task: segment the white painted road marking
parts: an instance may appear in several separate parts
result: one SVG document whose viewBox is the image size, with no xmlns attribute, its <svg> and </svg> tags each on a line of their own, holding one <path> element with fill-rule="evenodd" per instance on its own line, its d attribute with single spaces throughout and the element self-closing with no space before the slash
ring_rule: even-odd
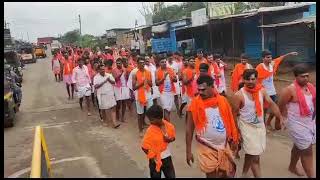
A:
<svg viewBox="0 0 320 180">
<path fill-rule="evenodd" d="M 79 157 L 67 158 L 55 161 L 51 161 L 51 164 L 58 164 L 60 163 L 74 161 L 84 159 L 89 159 L 90 157 L 85 156 L 81 156 Z M 8 176 L 8 178 L 17 178 L 22 175 L 30 171 L 31 171 L 31 167 L 29 167 L 24 169 L 23 169 L 12 174 L 13 175 Z"/>
</svg>

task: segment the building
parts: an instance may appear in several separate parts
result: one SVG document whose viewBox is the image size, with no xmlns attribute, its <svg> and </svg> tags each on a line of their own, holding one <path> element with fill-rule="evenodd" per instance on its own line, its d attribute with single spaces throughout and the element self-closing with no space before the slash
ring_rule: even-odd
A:
<svg viewBox="0 0 320 180">
<path fill-rule="evenodd" d="M 40 45 L 44 45 L 51 44 L 54 38 L 52 37 L 41 37 L 43 38 L 38 38 L 37 40 L 37 44 Z"/>
<path fill-rule="evenodd" d="M 289 51 L 297 51 L 300 55 L 295 57 L 290 58 L 290 63 L 294 64 L 298 62 L 311 63 L 315 63 L 316 57 L 316 3 L 306 7 L 296 13 L 288 14 L 285 16 L 274 18 L 269 24 L 258 26 L 263 30 L 265 38 L 265 48 L 271 49 L 274 55 L 277 56 L 287 53 Z"/>
<path fill-rule="evenodd" d="M 115 46 L 120 44 L 117 44 L 117 37 L 118 37 L 127 32 L 132 28 L 116 28 L 112 29 L 106 30 L 106 34 L 103 37 L 103 38 L 108 46 Z"/>
<path fill-rule="evenodd" d="M 284 6 L 266 7 L 252 10 L 245 13 L 233 15 L 227 15 L 211 17 L 208 24 L 209 28 L 209 37 L 206 43 L 210 44 L 210 50 L 221 53 L 225 56 L 230 57 L 239 57 L 242 51 L 250 56 L 252 60 L 258 62 L 261 58 L 261 51 L 264 49 L 269 49 L 275 57 L 285 54 L 292 51 L 297 51 L 299 56 L 290 59 L 290 63 L 307 62 L 315 62 L 315 23 L 315 10 L 315 3 L 301 3 Z M 284 28 L 284 26 L 290 26 L 290 28 Z M 314 24 L 313 26 L 309 24 Z"/>
<path fill-rule="evenodd" d="M 153 25 L 151 30 L 152 36 L 151 42 L 152 48 L 152 52 L 156 53 L 173 52 L 179 50 L 178 44 L 179 45 L 182 43 L 178 43 L 181 39 L 185 39 L 179 35 L 179 39 L 177 39 L 177 32 L 180 28 L 185 27 L 189 27 L 191 24 L 191 18 L 185 18 L 180 20 L 172 21 L 167 21 L 158 23 Z"/>
</svg>

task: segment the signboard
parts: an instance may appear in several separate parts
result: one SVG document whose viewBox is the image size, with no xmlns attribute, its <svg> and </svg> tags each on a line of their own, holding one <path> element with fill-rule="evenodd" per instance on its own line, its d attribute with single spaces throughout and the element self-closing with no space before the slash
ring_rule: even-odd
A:
<svg viewBox="0 0 320 180">
<path fill-rule="evenodd" d="M 171 39 L 169 38 L 163 38 L 159 39 L 152 39 L 151 43 L 152 45 L 152 52 L 154 53 L 158 53 L 171 51 L 172 47 L 171 43 Z"/>
<path fill-rule="evenodd" d="M 152 33 L 162 33 L 167 31 L 168 29 L 168 25 L 169 24 L 165 23 L 157 26 L 152 26 Z"/>
<path fill-rule="evenodd" d="M 192 24 L 193 28 L 195 26 L 200 26 L 206 24 L 207 24 L 208 19 L 206 13 L 206 8 L 201 8 L 203 9 L 196 10 L 191 12 Z"/>
<path fill-rule="evenodd" d="M 185 20 L 180 20 L 182 21 L 178 21 L 173 23 L 172 22 L 170 26 L 173 28 L 174 27 L 186 26 L 187 25 L 187 21 Z"/>
<path fill-rule="evenodd" d="M 194 45 L 195 45 L 194 43 L 194 39 L 185 39 L 187 40 L 178 41 L 177 43 L 177 47 L 178 51 L 183 52 L 183 54 L 187 54 L 191 52 L 193 48 L 194 49 L 195 48 Z M 188 46 L 184 49 L 181 47 L 182 43 L 184 43 Z"/>
<path fill-rule="evenodd" d="M 209 2 L 208 5 L 209 18 L 218 17 L 229 15 L 233 14 L 235 10 L 235 3 L 237 2 Z"/>
</svg>

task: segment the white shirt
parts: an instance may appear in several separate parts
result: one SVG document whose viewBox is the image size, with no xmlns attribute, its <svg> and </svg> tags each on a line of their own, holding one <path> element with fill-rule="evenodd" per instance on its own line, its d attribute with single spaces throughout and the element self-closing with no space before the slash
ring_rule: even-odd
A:
<svg viewBox="0 0 320 180">
<path fill-rule="evenodd" d="M 226 91 L 226 83 L 225 79 L 224 66 L 221 62 L 219 65 L 220 71 L 220 75 L 221 77 L 219 79 L 220 82 L 219 87 L 217 87 L 219 93 L 223 93 L 221 92 Z"/>
<path fill-rule="evenodd" d="M 264 115 L 263 108 L 263 97 L 261 91 L 259 93 L 259 100 L 261 105 L 262 115 L 259 117 L 257 116 L 255 104 L 254 100 L 249 99 L 243 87 L 240 90 L 244 97 L 244 105 L 239 111 L 240 114 L 239 119 L 246 122 L 258 127 L 264 126 L 263 125 L 264 120 L 263 113 Z"/>
<path fill-rule="evenodd" d="M 107 82 L 103 84 L 100 88 L 96 89 L 97 93 L 97 95 L 105 94 L 106 95 L 112 95 L 113 97 L 114 93 L 114 89 L 112 84 L 108 81 Z M 106 72 L 104 76 L 101 76 L 99 72 L 98 74 L 95 75 L 93 80 L 93 84 L 96 85 L 100 84 L 106 80 L 108 78 L 109 78 L 114 81 L 115 80 L 113 76 L 112 75 L 112 74 L 107 73 Z"/>
<path fill-rule="evenodd" d="M 171 84 L 171 80 L 169 75 L 167 75 L 167 76 L 163 83 L 164 83 L 164 87 L 163 91 L 166 92 L 171 92 L 171 87 L 172 89 Z"/>
<path fill-rule="evenodd" d="M 171 156 L 170 148 L 169 147 L 169 143 L 165 151 L 161 152 L 161 159 L 164 159 L 170 156 Z"/>
<path fill-rule="evenodd" d="M 127 85 L 131 90 L 133 90 L 132 83 L 132 78 L 135 73 L 136 75 L 136 73 L 138 70 L 138 68 L 134 68 L 130 73 L 128 78 Z"/>
<path fill-rule="evenodd" d="M 218 108 L 217 107 L 215 108 L 206 108 L 205 111 L 208 121 L 206 125 L 206 130 L 202 135 L 198 134 L 197 134 L 200 139 L 204 141 L 210 145 L 214 148 L 223 149 L 225 148 L 226 138 L 226 129 L 225 129 L 223 121 Z"/>
<path fill-rule="evenodd" d="M 156 76 L 155 78 L 156 74 L 155 76 L 156 72 L 156 68 L 153 64 L 149 63 L 151 64 L 149 66 L 145 65 L 145 69 L 146 69 L 151 72 L 152 80 L 152 85 L 155 86 L 156 86 L 155 80 Z"/>
<path fill-rule="evenodd" d="M 273 77 L 274 79 L 273 73 L 271 76 L 263 80 L 262 83 L 264 87 L 265 88 L 267 93 L 269 96 L 276 95 L 276 91 L 274 86 Z M 269 66 L 269 70 L 263 62 L 262 64 L 264 69 L 270 72 L 273 72 L 273 66 L 270 62 Z"/>
<path fill-rule="evenodd" d="M 179 69 L 179 64 L 177 62 L 173 61 L 171 65 L 170 65 L 168 61 L 167 66 L 173 69 L 176 75 L 178 73 Z"/>
<path fill-rule="evenodd" d="M 82 87 L 85 86 L 90 85 L 91 81 L 91 79 L 88 72 L 88 69 L 84 64 L 82 68 L 81 68 L 78 66 L 73 69 L 72 80 L 74 84 L 75 82 L 78 87 Z"/>
<path fill-rule="evenodd" d="M 56 59 L 53 59 L 53 68 L 60 68 L 60 63 L 58 58 L 54 58 Z"/>
</svg>

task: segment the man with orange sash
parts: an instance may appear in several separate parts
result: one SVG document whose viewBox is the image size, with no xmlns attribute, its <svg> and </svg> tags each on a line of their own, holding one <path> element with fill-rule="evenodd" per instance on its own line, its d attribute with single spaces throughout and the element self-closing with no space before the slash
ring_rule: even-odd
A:
<svg viewBox="0 0 320 180">
<path fill-rule="evenodd" d="M 293 69 L 295 80 L 292 84 L 287 87 L 283 89 L 279 99 L 279 107 L 283 115 L 287 121 L 286 127 L 289 135 L 293 142 L 293 146 L 291 152 L 291 159 L 289 167 L 289 171 L 299 176 L 304 176 L 305 174 L 310 178 L 316 178 L 315 170 L 313 166 L 313 161 L 316 159 L 313 155 L 313 146 L 316 142 L 316 88 L 309 82 L 309 78 L 308 67 L 301 65 L 296 65 Z M 297 164 L 300 159 L 305 173 L 302 172 L 300 168 L 297 167 Z"/>
<path fill-rule="evenodd" d="M 188 68 L 185 69 L 183 73 L 183 85 L 185 86 L 185 90 L 186 90 L 184 98 L 185 98 L 183 102 L 184 102 L 188 105 L 191 101 L 191 100 L 195 95 L 197 92 L 196 74 L 195 65 L 195 61 L 193 57 L 190 57 L 188 60 Z"/>
<path fill-rule="evenodd" d="M 226 177 L 234 177 L 236 170 L 236 163 L 235 165 L 233 154 L 230 148 L 230 144 L 233 147 L 239 143 L 239 133 L 237 129 L 236 124 L 233 118 L 232 110 L 226 98 L 218 94 L 214 89 L 214 82 L 212 77 L 208 75 L 201 75 L 197 80 L 199 95 L 193 98 L 188 108 L 187 124 L 186 131 L 186 160 L 189 165 L 194 161 L 191 149 L 194 129 L 196 133 L 197 147 L 197 154 L 200 170 L 205 173 L 207 178 Z"/>
<path fill-rule="evenodd" d="M 268 50 L 263 50 L 262 53 L 263 62 L 259 64 L 256 68 L 258 75 L 257 83 L 259 84 L 263 83 L 262 84 L 268 94 L 274 102 L 277 102 L 277 97 L 275 88 L 273 80 L 281 62 L 286 58 L 293 55 L 295 56 L 299 54 L 296 52 L 292 52 L 281 56 L 273 60 L 272 59 L 272 53 Z M 271 120 L 272 120 L 274 116 L 271 112 L 270 114 L 267 121 L 266 120 L 266 125 L 267 129 L 273 129 L 271 125 Z M 275 125 L 275 129 L 279 129 L 280 124 L 278 119 L 276 119 Z M 268 105 L 266 103 L 264 109 L 267 110 Z"/>
<path fill-rule="evenodd" d="M 188 60 L 187 58 L 183 58 L 183 65 L 179 72 L 178 73 L 179 79 L 182 84 L 181 89 L 181 101 L 182 99 L 181 104 L 179 110 L 178 116 L 181 118 L 182 117 L 182 113 L 183 109 L 186 105 L 187 104 L 186 93 L 186 89 L 184 84 L 183 86 L 183 77 L 185 73 L 185 70 L 189 67 L 188 64 Z"/>
<path fill-rule="evenodd" d="M 217 90 L 220 94 L 221 95 L 226 96 L 226 87 L 225 72 L 226 68 L 227 70 L 228 65 L 221 60 L 222 58 L 223 57 L 219 54 L 215 54 L 214 57 L 215 66 L 214 67 L 214 72 L 218 71 L 217 72 L 217 77 L 219 84 L 215 84 L 218 86 L 216 86 Z"/>
<path fill-rule="evenodd" d="M 160 93 L 157 85 L 156 84 L 156 73 L 157 69 L 155 65 L 151 62 L 151 60 L 153 61 L 149 56 L 145 56 L 145 68 L 149 71 L 151 72 L 152 80 L 152 85 L 153 85 L 151 89 L 152 89 L 152 95 L 154 104 L 157 104 L 158 99 L 160 99 Z"/>
<path fill-rule="evenodd" d="M 130 88 L 132 85 L 132 80 L 128 85 L 129 79 L 129 75 L 130 77 L 131 71 L 135 68 L 133 67 L 132 66 L 128 64 L 128 59 L 126 58 L 122 58 L 122 61 L 123 67 L 125 71 L 126 85 L 129 89 L 130 93 L 130 97 L 127 101 L 127 106 L 131 112 L 132 103 L 131 98 L 133 95 L 132 89 L 130 89 Z M 129 88 L 129 85 L 130 83 L 131 86 Z"/>
<path fill-rule="evenodd" d="M 237 121 L 241 136 L 242 142 L 242 146 L 245 153 L 245 157 L 242 175 L 243 177 L 247 177 L 247 174 L 250 168 L 255 178 L 256 177 L 261 177 L 260 160 L 260 155 L 265 151 L 266 145 L 266 130 L 263 118 L 264 118 L 263 103 L 266 102 L 270 104 L 270 109 L 282 122 L 282 118 L 278 106 L 274 103 L 261 84 L 256 84 L 258 74 L 255 69 L 245 69 L 243 75 L 244 85 L 234 96 L 234 104 L 233 113 L 235 118 L 239 113 L 238 121 Z"/>
<path fill-rule="evenodd" d="M 243 53 L 242 53 L 240 57 L 241 61 L 241 63 L 236 64 L 236 65 L 232 73 L 231 80 L 231 89 L 233 92 L 237 92 L 239 88 L 239 84 L 241 84 L 243 82 L 242 75 L 245 69 L 253 69 L 252 65 L 248 63 L 248 59 L 249 59 L 247 55 Z"/>
<path fill-rule="evenodd" d="M 163 172 L 166 178 L 175 178 L 175 172 L 171 156 L 171 153 L 168 144 L 176 140 L 175 139 L 176 134 L 174 125 L 172 124 L 163 117 L 163 109 L 158 105 L 153 105 L 147 110 L 146 114 L 151 124 L 146 131 L 146 132 L 142 141 L 142 149 L 146 154 L 149 160 L 150 178 L 161 178 L 161 173 Z"/>
<path fill-rule="evenodd" d="M 70 87 L 71 85 L 72 97 L 73 100 L 74 96 L 74 85 L 72 81 L 72 74 L 74 66 L 74 64 L 72 60 L 72 57 L 68 56 L 68 55 L 67 51 L 64 55 L 64 56 L 61 61 L 62 62 L 63 72 L 63 80 L 66 84 L 66 87 L 68 95 L 68 99 L 70 100 Z"/>
<path fill-rule="evenodd" d="M 138 69 L 134 75 L 133 73 L 132 80 L 132 85 L 133 91 L 135 91 L 136 106 L 138 117 L 138 124 L 140 136 L 141 138 L 143 135 L 143 130 L 145 115 L 145 110 L 149 109 L 153 104 L 152 95 L 151 96 L 152 79 L 150 71 L 149 71 L 144 68 L 145 64 L 145 59 L 139 56 L 138 61 Z"/>
<path fill-rule="evenodd" d="M 127 71 L 125 69 L 122 64 L 122 58 L 118 58 L 116 61 L 116 66 L 113 70 L 112 73 L 115 80 L 114 90 L 115 92 L 115 96 L 117 103 L 116 110 L 116 114 L 117 120 L 120 120 L 121 122 L 125 122 L 125 114 L 127 103 L 130 99 L 130 90 L 127 86 L 127 81 L 126 76 Z M 121 110 L 121 115 L 120 112 L 120 108 Z"/>
<path fill-rule="evenodd" d="M 167 66 L 167 64 L 166 60 L 163 56 L 160 60 L 160 67 L 156 72 L 156 84 L 159 88 L 161 105 L 164 110 L 164 118 L 169 121 L 171 120 L 170 117 L 170 112 L 174 103 L 174 95 L 176 90 L 174 84 L 177 80 L 175 73 L 173 69 Z"/>
<path fill-rule="evenodd" d="M 207 59 L 203 56 L 203 52 L 200 48 L 197 52 L 197 57 L 195 59 L 195 69 L 197 74 L 198 74 L 200 73 L 199 68 L 200 64 L 203 63 L 208 63 Z"/>
<path fill-rule="evenodd" d="M 180 68 L 179 65 L 174 59 L 172 55 L 172 53 L 168 53 L 167 59 L 168 59 L 167 63 L 167 67 L 169 67 L 174 70 L 175 75 L 177 78 L 178 80 L 178 75 L 177 75 Z M 178 114 L 179 108 L 179 98 L 181 93 L 180 92 L 180 88 L 179 83 L 178 81 L 174 83 L 175 88 L 174 97 L 174 103 L 176 107 L 177 112 Z"/>
</svg>

